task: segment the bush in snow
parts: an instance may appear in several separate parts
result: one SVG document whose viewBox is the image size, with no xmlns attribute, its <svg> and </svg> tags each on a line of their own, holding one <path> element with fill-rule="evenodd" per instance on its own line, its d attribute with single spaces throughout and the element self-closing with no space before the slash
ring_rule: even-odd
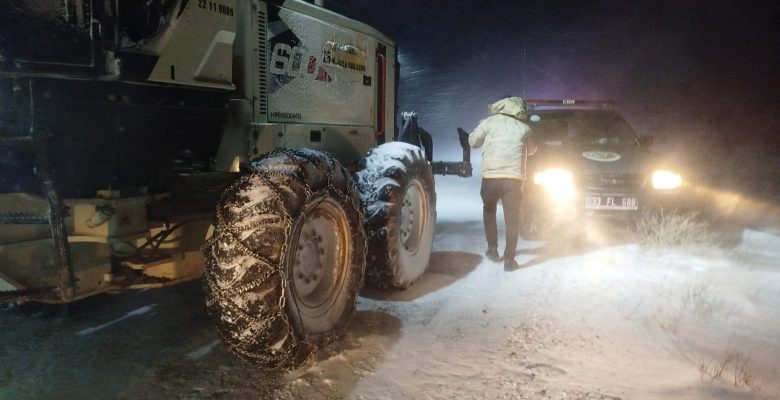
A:
<svg viewBox="0 0 780 400">
<path fill-rule="evenodd" d="M 713 245 L 717 242 L 715 234 L 711 231 L 709 222 L 699 218 L 698 213 L 681 213 L 676 210 L 668 211 L 660 208 L 655 210 L 645 211 L 637 221 L 637 233 L 640 244 L 650 247 L 660 248 L 665 247 L 685 247 L 695 245 Z"/>
</svg>

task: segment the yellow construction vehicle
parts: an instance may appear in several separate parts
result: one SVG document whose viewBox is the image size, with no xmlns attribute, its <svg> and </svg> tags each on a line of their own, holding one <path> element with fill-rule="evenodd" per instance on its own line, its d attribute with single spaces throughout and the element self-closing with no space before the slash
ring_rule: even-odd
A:
<svg viewBox="0 0 780 400">
<path fill-rule="evenodd" d="M 223 339 L 236 353 L 270 368 L 290 368 L 303 364 L 316 349 L 342 332 L 355 309 L 355 301 L 364 280 L 380 287 L 407 288 L 424 273 L 431 254 L 436 207 L 433 172 L 470 176 L 467 147 L 464 162 L 431 162 L 431 140 L 413 113 L 404 114 L 401 130 L 396 122 L 397 55 L 395 43 L 371 27 L 305 1 L 199 0 L 101 1 L 97 0 L 37 0 L 7 2 L 0 11 L 0 300 L 63 303 L 101 293 L 164 286 L 203 277 L 207 304 Z"/>
</svg>

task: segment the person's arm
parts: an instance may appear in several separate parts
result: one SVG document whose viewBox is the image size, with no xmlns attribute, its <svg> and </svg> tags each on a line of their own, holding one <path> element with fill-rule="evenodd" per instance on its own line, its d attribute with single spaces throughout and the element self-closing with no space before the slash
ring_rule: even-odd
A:
<svg viewBox="0 0 780 400">
<path fill-rule="evenodd" d="M 481 147 L 484 142 L 487 132 L 485 128 L 485 120 L 483 120 L 474 130 L 469 136 L 469 143 L 472 148 L 477 148 Z"/>
<path fill-rule="evenodd" d="M 525 139 L 525 145 L 527 148 L 527 155 L 530 156 L 534 155 L 537 151 L 538 147 L 535 141 L 531 132 L 532 131 L 529 131 L 525 134 L 527 135 Z"/>
</svg>

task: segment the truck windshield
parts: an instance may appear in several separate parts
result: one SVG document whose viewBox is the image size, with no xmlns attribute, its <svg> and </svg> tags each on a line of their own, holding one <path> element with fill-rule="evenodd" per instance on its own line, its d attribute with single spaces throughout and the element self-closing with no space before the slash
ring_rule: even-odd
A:
<svg viewBox="0 0 780 400">
<path fill-rule="evenodd" d="M 638 145 L 634 132 L 625 120 L 615 113 L 599 111 L 571 111 L 567 112 L 540 112 L 533 114 L 539 116 L 531 122 L 532 133 L 538 142 L 550 145 L 561 145 L 565 144 L 623 146 Z"/>
</svg>

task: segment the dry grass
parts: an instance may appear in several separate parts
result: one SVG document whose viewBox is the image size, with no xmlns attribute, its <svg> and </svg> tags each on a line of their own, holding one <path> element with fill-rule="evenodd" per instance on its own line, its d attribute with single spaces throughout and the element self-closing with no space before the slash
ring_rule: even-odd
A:
<svg viewBox="0 0 780 400">
<path fill-rule="evenodd" d="M 717 291 L 713 289 L 710 281 L 698 277 L 694 277 L 672 288 L 660 289 L 659 298 L 666 299 L 665 306 L 660 306 L 655 313 L 655 319 L 660 328 L 671 335 L 675 335 L 679 333 L 680 324 L 684 321 L 711 321 L 726 322 L 736 310 L 720 297 Z"/>
<path fill-rule="evenodd" d="M 724 317 L 728 316 L 729 312 L 724 301 L 719 298 L 717 294 L 712 292 L 710 283 L 706 281 L 698 279 L 692 279 L 686 286 L 682 294 L 681 305 L 681 311 L 686 314 L 692 314 L 704 319 L 709 319 L 716 315 L 720 315 Z"/>
<path fill-rule="evenodd" d="M 696 245 L 702 245 L 709 246 L 717 244 L 717 237 L 710 228 L 709 222 L 701 219 L 697 213 L 681 213 L 675 210 L 667 211 L 660 208 L 656 210 L 645 211 L 638 220 L 636 233 L 640 244 L 654 248 L 685 247 Z"/>
<path fill-rule="evenodd" d="M 757 385 L 750 358 L 747 354 L 739 351 L 727 351 L 722 359 L 700 362 L 698 368 L 699 372 L 702 377 L 708 377 L 712 379 L 722 379 L 732 381 L 735 386 L 740 387 L 753 388 Z"/>
</svg>

